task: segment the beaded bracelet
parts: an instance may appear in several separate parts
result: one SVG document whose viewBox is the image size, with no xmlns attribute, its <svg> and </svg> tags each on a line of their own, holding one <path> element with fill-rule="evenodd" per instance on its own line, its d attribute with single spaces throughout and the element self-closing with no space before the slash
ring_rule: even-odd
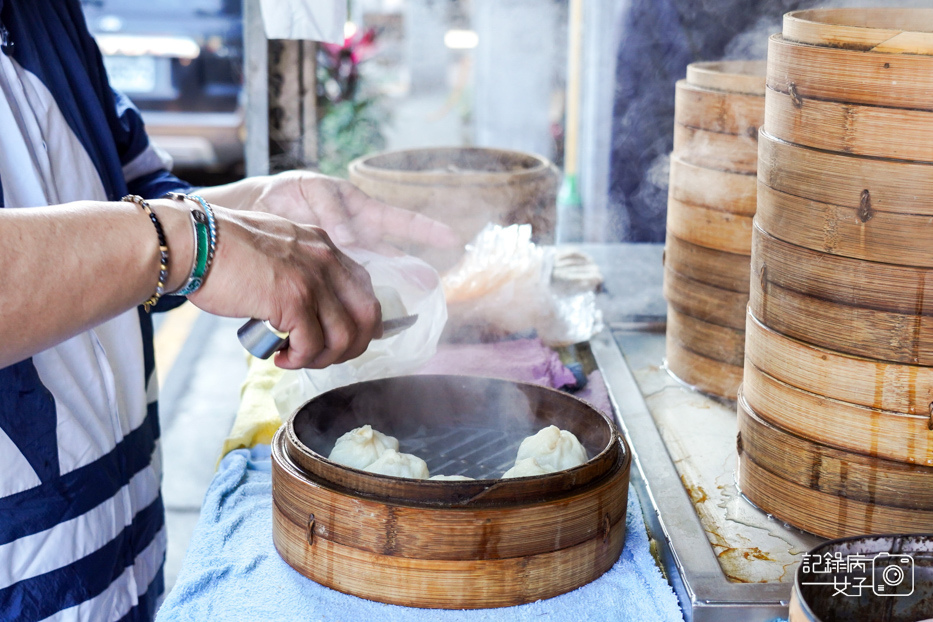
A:
<svg viewBox="0 0 933 622">
<path fill-rule="evenodd" d="M 217 232 L 212 208 L 204 199 L 198 196 L 171 192 L 164 195 L 168 198 L 175 200 L 190 200 L 201 206 L 203 210 L 192 209 L 189 213 L 191 218 L 195 244 L 195 253 L 190 273 L 186 283 L 179 289 L 170 294 L 175 295 L 189 295 L 195 292 L 202 286 L 212 262 L 216 249 Z"/>
<path fill-rule="evenodd" d="M 163 228 L 157 217 L 152 211 L 148 203 L 141 196 L 135 195 L 126 195 L 121 200 L 127 202 L 135 203 L 141 207 L 154 225 L 158 236 L 160 255 L 160 267 L 158 280 L 154 294 L 147 300 L 143 302 L 144 309 L 148 314 L 156 304 L 163 294 L 168 273 L 169 257 L 169 252 Z"/>
</svg>

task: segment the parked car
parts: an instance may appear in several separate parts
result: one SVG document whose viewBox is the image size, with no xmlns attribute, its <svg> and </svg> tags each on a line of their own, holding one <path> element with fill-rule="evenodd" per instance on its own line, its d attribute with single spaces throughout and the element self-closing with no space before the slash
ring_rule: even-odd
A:
<svg viewBox="0 0 933 622">
<path fill-rule="evenodd" d="M 244 157 L 242 0 L 156 0 L 149 2 L 134 0 L 81 0 L 89 28 L 98 41 L 112 86 L 127 95 L 140 108 L 151 140 L 174 157 L 176 169 L 200 169 L 213 172 L 227 172 L 241 168 Z"/>
</svg>

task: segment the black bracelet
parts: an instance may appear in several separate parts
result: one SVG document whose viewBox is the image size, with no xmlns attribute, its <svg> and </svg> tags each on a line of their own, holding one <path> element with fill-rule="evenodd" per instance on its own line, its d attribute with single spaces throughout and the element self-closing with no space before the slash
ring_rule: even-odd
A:
<svg viewBox="0 0 933 622">
<path fill-rule="evenodd" d="M 120 200 L 124 201 L 134 203 L 140 206 L 148 216 L 155 228 L 158 236 L 160 255 L 160 268 L 158 280 L 154 294 L 147 300 L 142 303 L 146 312 L 150 312 L 164 293 L 168 274 L 169 256 L 169 252 L 163 228 L 155 213 L 151 210 L 150 205 L 141 196 L 135 195 L 127 195 Z"/>
</svg>

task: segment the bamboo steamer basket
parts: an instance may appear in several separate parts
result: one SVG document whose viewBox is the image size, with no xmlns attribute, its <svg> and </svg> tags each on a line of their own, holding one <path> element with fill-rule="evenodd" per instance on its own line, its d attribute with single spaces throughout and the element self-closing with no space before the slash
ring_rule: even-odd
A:
<svg viewBox="0 0 933 622">
<path fill-rule="evenodd" d="M 933 402 L 933 368 L 913 365 L 894 364 L 841 353 L 797 340 L 770 329 L 749 313 L 746 328 L 746 354 L 750 363 L 775 379 L 808 392 L 823 395 L 835 400 L 857 404 L 879 410 L 892 411 L 914 415 L 929 416 Z"/>
<path fill-rule="evenodd" d="M 794 144 L 825 150 L 865 156 L 929 162 L 933 161 L 933 111 L 862 105 L 806 98 L 768 88 L 765 95 L 766 113 L 763 128 L 766 133 Z"/>
<path fill-rule="evenodd" d="M 721 90 L 717 87 L 703 88 L 690 83 L 686 80 L 678 80 L 675 86 L 675 123 L 687 127 L 718 133 L 751 137 L 756 141 L 758 130 L 764 116 L 765 101 L 761 97 L 764 87 L 763 80 L 754 94 L 746 94 Z"/>
<path fill-rule="evenodd" d="M 667 338 L 680 344 L 695 353 L 719 362 L 726 363 L 738 368 L 738 375 L 741 376 L 741 368 L 744 363 L 744 353 L 745 335 L 744 330 L 739 330 L 710 323 L 679 312 L 669 305 L 667 315 Z"/>
<path fill-rule="evenodd" d="M 700 246 L 729 253 L 749 256 L 751 251 L 752 223 L 753 217 L 681 202 L 671 197 L 668 201 L 667 228 L 675 236 L 682 240 Z"/>
<path fill-rule="evenodd" d="M 914 365 L 933 366 L 933 317 L 924 315 L 912 315 L 836 303 L 781 287 L 770 281 L 769 270 L 758 271 L 750 281 L 749 310 L 765 325 L 779 332 L 804 342 L 851 355 L 884 361 Z"/>
<path fill-rule="evenodd" d="M 752 272 L 760 275 L 764 273 L 769 284 L 851 307 L 861 307 L 917 315 L 933 315 L 933 269 L 907 266 L 856 259 L 812 250 L 784 242 L 757 227 L 753 242 Z"/>
<path fill-rule="evenodd" d="M 920 110 L 933 110 L 930 93 L 933 88 L 933 56 L 862 51 L 803 44 L 788 40 L 778 33 L 769 38 L 767 86 L 802 100 L 812 98 L 841 102 Z"/>
<path fill-rule="evenodd" d="M 758 182 L 758 207 L 755 218 L 757 223 L 762 229 L 791 244 L 825 253 L 870 261 L 893 262 L 909 266 L 933 268 L 933 217 L 902 212 L 871 211 L 871 217 L 864 221 L 859 217 L 861 207 L 829 204 L 784 193 Z"/>
<path fill-rule="evenodd" d="M 676 153 L 671 155 L 670 185 L 669 198 L 688 204 L 705 207 L 735 214 L 753 216 L 755 212 L 756 192 L 755 176 L 702 167 L 683 160 Z"/>
<path fill-rule="evenodd" d="M 669 305 L 679 312 L 709 323 L 738 330 L 744 330 L 745 322 L 745 310 L 749 299 L 747 294 L 718 288 L 683 276 L 666 267 L 664 273 L 663 294 Z"/>
<path fill-rule="evenodd" d="M 758 177 L 761 182 L 774 189 L 795 196 L 832 204 L 859 208 L 859 220 L 866 222 L 871 219 L 875 211 L 906 213 L 933 216 L 933 164 L 881 159 L 825 152 L 790 144 L 761 131 L 759 138 L 759 160 Z M 929 70 L 933 75 L 933 64 Z"/>
<path fill-rule="evenodd" d="M 764 512 L 799 528 L 822 537 L 830 538 L 869 533 L 916 532 L 933 532 L 933 512 L 869 503 L 819 491 L 781 478 L 759 465 L 744 452 L 738 458 L 738 472 L 739 486 L 743 494 Z"/>
<path fill-rule="evenodd" d="M 736 135 L 705 130 L 674 123 L 673 148 L 680 158 L 687 162 L 701 166 L 745 174 L 754 174 L 757 169 L 757 133 L 754 137 L 747 134 Z"/>
<path fill-rule="evenodd" d="M 895 54 L 933 54 L 933 9 L 883 8 L 858 8 L 854 9 L 817 9 L 794 11 L 784 15 L 782 33 L 785 39 L 807 44 Z"/>
<path fill-rule="evenodd" d="M 928 598 L 933 589 L 933 553 L 933 537 L 926 535 L 894 534 L 896 535 L 856 536 L 824 542 L 805 554 L 804 561 L 796 568 L 789 606 L 789 622 L 829 622 L 837 620 L 899 622 L 912 622 L 933 618 L 933 599 Z M 844 562 L 827 568 L 826 559 Z M 901 573 L 889 566 L 901 566 Z"/>
<path fill-rule="evenodd" d="M 746 360 L 743 384 L 743 392 L 748 403 L 762 418 L 788 431 L 832 447 L 894 461 L 933 466 L 933 432 L 930 428 L 930 415 L 915 415 L 877 409 L 841 401 L 799 389 L 770 376 Z"/>
<path fill-rule="evenodd" d="M 765 85 L 765 74 L 767 66 L 764 61 L 752 60 L 737 60 L 735 61 L 720 61 L 696 62 L 688 65 L 686 71 L 686 82 L 700 88 L 725 91 L 730 93 L 747 94 L 758 96 L 762 95 Z"/>
<path fill-rule="evenodd" d="M 663 263 L 673 271 L 687 278 L 722 289 L 749 294 L 749 255 L 729 253 L 708 248 L 682 240 L 668 230 L 663 255 Z"/>
<path fill-rule="evenodd" d="M 665 357 L 667 370 L 679 381 L 700 392 L 716 396 L 734 399 L 742 380 L 743 366 L 717 360 L 693 351 L 682 342 L 668 333 L 665 345 L 666 349 Z"/>
<path fill-rule="evenodd" d="M 594 580 L 615 564 L 623 546 L 630 452 L 610 420 L 587 404 L 561 392 L 533 385 L 485 378 L 450 376 L 409 376 L 359 383 L 324 393 L 303 406 L 273 440 L 273 539 L 280 556 L 300 573 L 335 590 L 386 603 L 429 608 L 476 608 L 509 606 L 555 596 Z M 481 479 L 465 481 L 414 480 L 377 475 L 335 464 L 324 457 L 340 434 L 366 423 L 399 438 L 402 450 L 424 457 L 433 470 L 449 474 L 475 475 Z M 507 480 L 496 479 L 513 461 L 520 440 L 551 423 L 576 434 L 591 457 L 583 466 L 547 475 Z"/>
<path fill-rule="evenodd" d="M 559 183 L 559 172 L 553 164 L 541 156 L 522 152 L 487 148 L 450 148 L 441 147 L 384 152 L 358 158 L 348 165 L 349 179 L 369 195 L 388 204 L 418 212 L 451 226 L 465 245 L 489 222 L 501 224 L 531 223 L 534 242 L 553 243 L 556 222 L 556 196 Z M 422 257 L 439 270 L 445 270 L 455 263 L 463 250 L 444 251 L 409 245 L 404 247 L 409 253 Z"/>
<path fill-rule="evenodd" d="M 740 393 L 738 400 L 738 426 L 737 451 L 739 455 L 745 454 L 759 466 L 777 477 L 820 492 L 855 500 L 887 506 L 930 511 L 933 507 L 933 468 L 877 458 L 837 449 L 787 431 L 766 421 L 754 412 Z"/>
</svg>

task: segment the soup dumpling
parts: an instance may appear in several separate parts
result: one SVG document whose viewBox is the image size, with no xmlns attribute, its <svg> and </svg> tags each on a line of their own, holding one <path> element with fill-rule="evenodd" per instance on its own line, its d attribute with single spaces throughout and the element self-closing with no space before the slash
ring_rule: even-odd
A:
<svg viewBox="0 0 933 622">
<path fill-rule="evenodd" d="M 350 431 L 338 438 L 328 458 L 333 461 L 346 466 L 359 469 L 364 469 L 375 461 L 387 450 L 398 450 L 399 444 L 397 438 L 378 432 L 368 424 Z"/>
<path fill-rule="evenodd" d="M 375 461 L 363 469 L 372 473 L 397 477 L 416 479 L 427 479 L 429 475 L 429 470 L 424 460 L 411 454 L 400 453 L 394 449 L 388 449 Z"/>
<path fill-rule="evenodd" d="M 517 460 L 514 466 L 506 471 L 502 476 L 502 479 L 511 478 L 526 477 L 546 474 L 552 472 L 541 465 L 536 458 L 531 457 L 520 460 Z"/>
<path fill-rule="evenodd" d="M 524 439 L 519 447 L 516 462 L 529 458 L 535 458 L 540 466 L 553 472 L 569 469 L 584 464 L 588 459 L 586 451 L 574 434 L 552 425 L 544 428 L 534 435 Z"/>
</svg>

